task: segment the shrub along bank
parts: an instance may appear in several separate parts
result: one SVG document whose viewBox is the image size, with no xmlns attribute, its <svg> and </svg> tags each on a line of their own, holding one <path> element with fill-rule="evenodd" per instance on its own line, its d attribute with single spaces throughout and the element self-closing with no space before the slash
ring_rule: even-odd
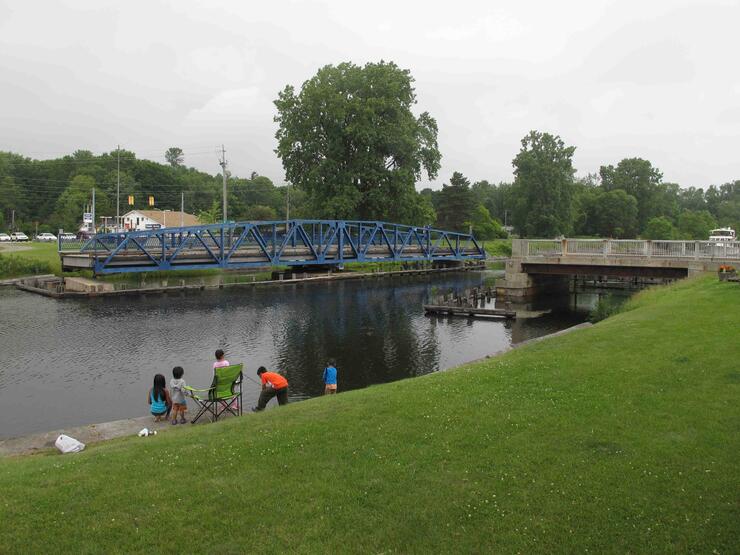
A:
<svg viewBox="0 0 740 555">
<path fill-rule="evenodd" d="M 36 551 L 121 552 L 358 552 L 729 552 L 736 550 L 740 533 L 738 453 L 740 449 L 740 341 L 740 287 L 711 277 L 642 292 L 632 299 L 621 313 L 590 328 L 522 347 L 505 355 L 433 375 L 302 402 L 264 413 L 147 438 L 132 438 L 95 445 L 78 455 L 45 455 L 0 460 L 0 552 Z"/>
</svg>

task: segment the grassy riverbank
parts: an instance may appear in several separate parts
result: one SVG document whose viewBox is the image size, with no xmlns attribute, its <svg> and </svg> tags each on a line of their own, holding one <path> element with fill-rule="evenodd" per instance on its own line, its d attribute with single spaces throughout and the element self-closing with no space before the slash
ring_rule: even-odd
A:
<svg viewBox="0 0 740 555">
<path fill-rule="evenodd" d="M 0 279 L 11 278 L 21 276 L 54 273 L 58 274 L 62 271 L 56 248 L 56 243 L 34 243 L 4 244 L 0 246 Z"/>
<path fill-rule="evenodd" d="M 740 468 L 736 462 L 740 446 L 740 341 L 740 288 L 712 277 L 639 293 L 623 312 L 588 329 L 537 343 L 460 369 L 295 404 L 260 414 L 144 439 L 136 437 L 92 446 L 80 455 L 47 455 L 0 460 L 0 552 L 37 551 L 114 552 L 341 552 L 380 553 L 403 552 L 732 552 L 740 540 Z"/>
</svg>

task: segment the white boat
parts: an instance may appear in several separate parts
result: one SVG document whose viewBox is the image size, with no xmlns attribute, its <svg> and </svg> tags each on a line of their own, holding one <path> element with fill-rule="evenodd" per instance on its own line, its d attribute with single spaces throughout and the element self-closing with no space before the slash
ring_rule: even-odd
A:
<svg viewBox="0 0 740 555">
<path fill-rule="evenodd" d="M 736 241 L 736 232 L 729 227 L 710 230 L 710 234 L 709 241 L 714 243 L 720 246 L 729 242 L 730 243 Z"/>
</svg>

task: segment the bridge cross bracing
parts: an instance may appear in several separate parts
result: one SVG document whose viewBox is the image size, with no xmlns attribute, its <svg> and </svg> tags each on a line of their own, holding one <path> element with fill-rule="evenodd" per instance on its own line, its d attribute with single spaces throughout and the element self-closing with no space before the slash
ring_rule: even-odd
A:
<svg viewBox="0 0 740 555">
<path fill-rule="evenodd" d="M 335 266 L 356 262 L 464 261 L 485 259 L 485 251 L 473 235 L 424 227 L 369 221 L 321 220 L 291 220 L 260 222 L 235 222 L 122 233 L 99 234 L 84 243 L 59 240 L 60 257 L 64 268 L 90 268 L 97 274 L 218 268 L 224 269 L 272 266 Z"/>
</svg>

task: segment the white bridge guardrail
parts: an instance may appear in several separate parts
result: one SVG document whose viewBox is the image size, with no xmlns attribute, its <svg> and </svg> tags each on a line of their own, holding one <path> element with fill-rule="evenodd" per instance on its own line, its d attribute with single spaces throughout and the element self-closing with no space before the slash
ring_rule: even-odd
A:
<svg viewBox="0 0 740 555">
<path fill-rule="evenodd" d="M 564 239 L 559 240 L 534 240 L 522 239 L 521 256 L 589 256 L 699 259 L 709 259 L 740 260 L 740 242 L 643 240 Z"/>
</svg>

